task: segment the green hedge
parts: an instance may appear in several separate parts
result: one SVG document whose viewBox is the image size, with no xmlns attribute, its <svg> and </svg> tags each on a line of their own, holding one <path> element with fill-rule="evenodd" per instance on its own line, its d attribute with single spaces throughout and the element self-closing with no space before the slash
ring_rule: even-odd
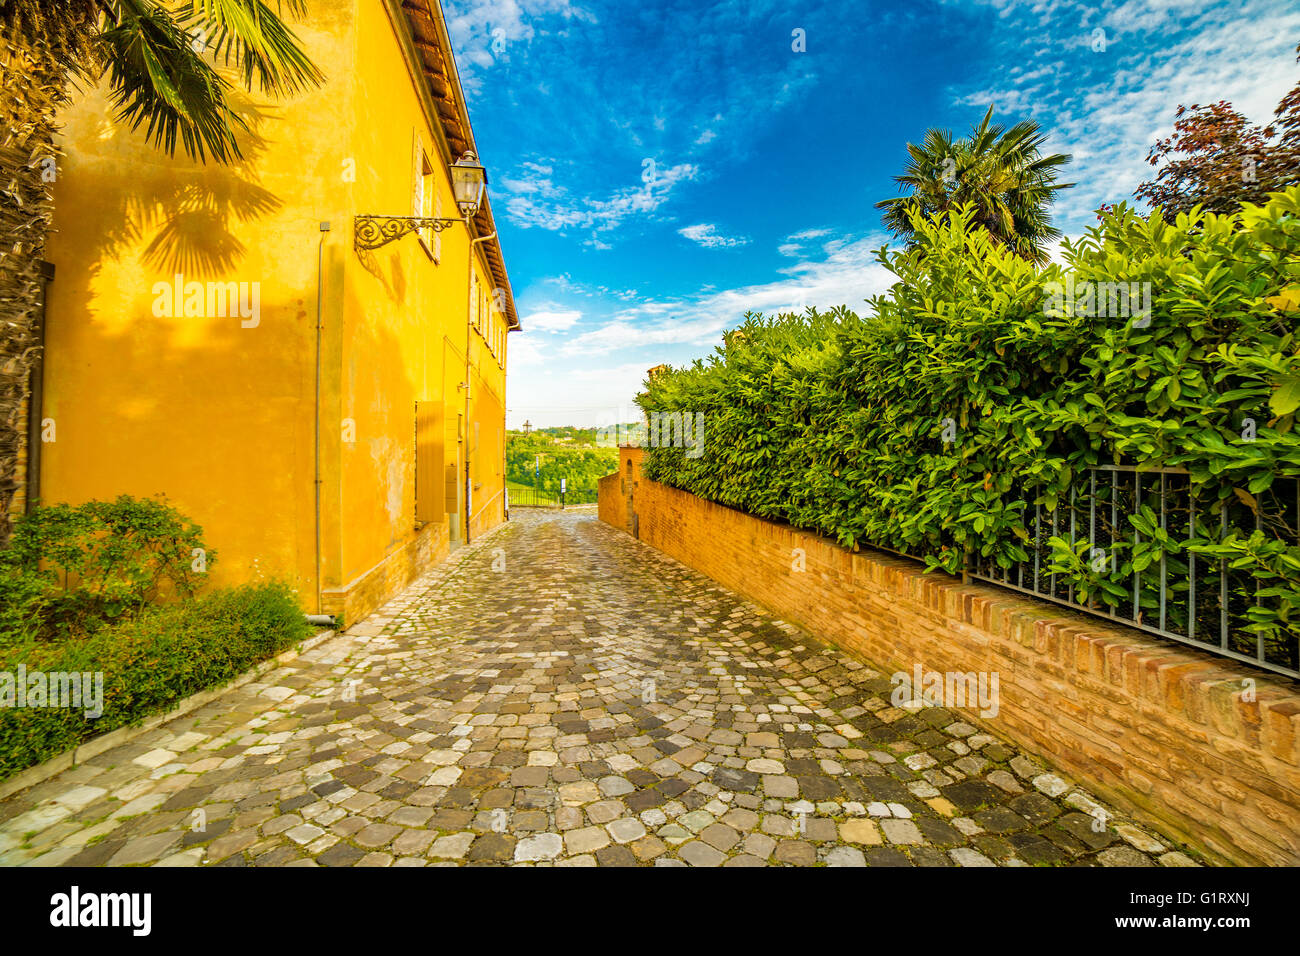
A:
<svg viewBox="0 0 1300 956">
<path fill-rule="evenodd" d="M 204 547 L 202 528 L 164 501 L 155 499 L 137 499 L 124 495 L 112 501 L 89 501 L 75 506 L 67 504 L 43 505 L 17 519 L 8 548 L 0 552 L 0 642 L 31 637 L 64 637 L 88 633 L 103 625 L 131 618 L 159 600 L 192 598 L 216 560 L 216 552 Z"/>
<path fill-rule="evenodd" d="M 1050 512 L 1084 468 L 1107 463 L 1186 468 L 1216 527 L 1218 508 L 1231 508 L 1246 530 L 1222 540 L 1207 528 L 1120 554 L 1118 573 L 1098 572 L 1060 540 L 1052 544 L 1052 566 L 1095 600 L 1117 604 L 1134 571 L 1160 559 L 1183 569 L 1189 551 L 1232 562 L 1235 574 L 1249 576 L 1249 604 L 1258 581 L 1272 586 L 1259 608 L 1251 607 L 1249 629 L 1291 647 L 1300 628 L 1300 562 L 1294 506 L 1272 491 L 1275 480 L 1300 476 L 1300 443 L 1295 430 L 1300 384 L 1296 331 L 1300 302 L 1300 187 L 1231 216 L 1187 214 L 1171 225 L 1120 206 L 1063 253 L 1067 264 L 1037 268 L 998 247 L 962 213 L 917 223 L 916 246 L 878 256 L 898 280 L 864 318 L 842 308 L 827 314 L 748 318 L 709 359 L 653 377 L 637 400 L 646 413 L 703 412 L 706 452 L 693 459 L 677 448 L 649 448 L 645 475 L 723 504 L 833 537 L 846 546 L 879 545 L 925 559 L 932 566 L 955 572 L 973 554 L 994 568 L 1027 559 L 1027 513 L 1036 505 Z M 1098 314 L 1097 302 L 1053 296 L 1069 281 L 1078 293 L 1089 283 L 1149 283 L 1150 313 L 1144 317 Z M 1253 532 L 1255 509 L 1264 528 Z"/>
<path fill-rule="evenodd" d="M 283 583 L 271 582 L 226 589 L 182 603 L 147 608 L 137 617 L 103 628 L 84 638 L 60 641 L 32 640 L 0 644 L 0 671 L 15 675 L 20 664 L 31 672 L 103 672 L 103 712 L 97 719 L 86 718 L 82 709 L 0 706 L 0 780 L 58 754 L 90 738 L 166 710 L 188 695 L 224 684 L 254 665 L 295 644 L 310 633 L 295 593 Z"/>
</svg>

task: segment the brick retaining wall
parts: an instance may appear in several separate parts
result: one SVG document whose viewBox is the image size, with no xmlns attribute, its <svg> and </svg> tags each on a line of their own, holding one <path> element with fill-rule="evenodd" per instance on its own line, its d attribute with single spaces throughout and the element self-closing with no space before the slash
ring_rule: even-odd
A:
<svg viewBox="0 0 1300 956">
<path fill-rule="evenodd" d="M 987 719 L 991 730 L 1042 756 L 1064 773 L 1159 830 L 1225 863 L 1300 864 L 1300 686 L 1283 678 L 1008 591 L 923 571 L 922 564 L 880 552 L 852 553 L 823 538 L 750 516 L 642 478 L 627 501 L 621 482 L 601 481 L 600 518 L 627 531 L 635 512 L 641 540 L 885 671 L 997 672 L 1000 692 L 998 716 Z M 620 474 L 633 459 L 639 479 L 639 449 L 623 449 Z M 1243 677 L 1256 681 L 1255 701 L 1243 700 Z M 804 571 L 794 571 L 796 549 L 803 549 Z M 983 720 L 973 708 L 960 708 L 974 724 Z"/>
</svg>

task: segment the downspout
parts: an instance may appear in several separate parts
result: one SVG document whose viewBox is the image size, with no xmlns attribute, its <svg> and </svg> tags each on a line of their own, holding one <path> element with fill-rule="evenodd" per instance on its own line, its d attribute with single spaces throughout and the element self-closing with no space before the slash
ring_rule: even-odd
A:
<svg viewBox="0 0 1300 956">
<path fill-rule="evenodd" d="M 48 289 L 54 277 L 55 268 L 51 263 L 41 260 L 38 264 L 41 276 L 39 307 L 37 312 L 36 351 L 29 378 L 26 481 L 24 505 L 25 513 L 30 513 L 38 504 L 41 494 L 41 453 L 42 449 L 44 361 L 45 357 Z"/>
<path fill-rule="evenodd" d="M 506 449 L 507 439 L 506 430 L 507 412 L 505 406 L 506 384 L 506 365 L 505 356 L 502 355 L 502 401 L 503 411 L 501 441 L 501 455 L 503 491 L 503 520 L 509 521 L 509 494 L 506 486 L 507 478 L 507 468 Z M 508 335 L 508 324 L 507 330 L 502 339 L 502 351 L 506 351 L 506 339 Z"/>
<path fill-rule="evenodd" d="M 320 425 L 321 407 L 322 347 L 323 315 L 323 243 L 332 226 L 327 220 L 319 223 L 320 235 L 318 247 L 317 309 L 315 360 L 314 479 L 315 542 L 316 614 L 307 616 L 310 624 L 334 624 L 333 616 L 323 615 L 322 561 L 321 492 L 322 481 L 321 454 L 321 430 Z"/>
<path fill-rule="evenodd" d="M 470 454 L 470 392 L 472 377 L 470 351 L 472 340 L 473 281 L 474 269 L 474 248 L 476 244 L 490 240 L 497 236 L 495 231 L 488 235 L 472 238 L 469 243 L 468 258 L 469 270 L 467 278 L 467 302 L 466 333 L 463 430 L 462 439 L 465 455 L 465 517 L 463 533 L 463 542 L 469 545 L 470 535 L 472 484 Z M 467 228 L 470 223 L 467 217 Z"/>
</svg>

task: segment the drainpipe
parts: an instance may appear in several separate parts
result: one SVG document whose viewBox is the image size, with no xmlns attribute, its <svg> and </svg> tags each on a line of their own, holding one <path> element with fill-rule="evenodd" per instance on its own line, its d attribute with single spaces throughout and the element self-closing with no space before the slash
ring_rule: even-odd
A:
<svg viewBox="0 0 1300 956">
<path fill-rule="evenodd" d="M 494 232 L 488 235 L 472 238 L 469 244 L 467 287 L 467 311 L 465 365 L 463 434 L 462 439 L 465 456 L 465 516 L 463 532 L 463 542 L 467 545 L 470 541 L 470 530 L 472 486 L 470 455 L 470 389 L 472 377 L 470 354 L 470 349 L 472 342 L 472 329 L 474 250 L 476 244 L 494 239 L 498 233 Z"/>
<path fill-rule="evenodd" d="M 309 622 L 314 624 L 333 623 L 333 618 L 323 615 L 322 562 L 321 494 L 322 479 L 321 458 L 321 430 L 320 425 L 321 401 L 323 307 L 323 243 L 332 226 L 327 220 L 319 223 L 320 236 L 318 248 L 317 311 L 315 361 L 315 422 L 314 445 L 314 486 L 315 538 L 316 614 L 308 617 Z"/>
<path fill-rule="evenodd" d="M 506 428 L 507 412 L 505 408 L 506 382 L 505 362 L 502 366 L 502 402 L 503 410 L 501 440 L 501 454 L 503 490 L 503 519 L 509 521 L 509 512 L 508 507 L 509 495 L 506 486 L 507 477 L 506 472 L 507 467 L 506 456 Z M 502 350 L 505 351 L 505 340 L 508 335 L 508 327 L 507 332 L 503 335 Z"/>
<path fill-rule="evenodd" d="M 48 288 L 54 277 L 55 267 L 51 263 L 41 260 L 38 264 L 41 276 L 36 329 L 36 349 L 29 379 L 26 482 L 24 508 L 25 513 L 30 513 L 37 505 L 41 496 L 40 482 L 42 441 L 44 362 L 45 356 Z"/>
</svg>

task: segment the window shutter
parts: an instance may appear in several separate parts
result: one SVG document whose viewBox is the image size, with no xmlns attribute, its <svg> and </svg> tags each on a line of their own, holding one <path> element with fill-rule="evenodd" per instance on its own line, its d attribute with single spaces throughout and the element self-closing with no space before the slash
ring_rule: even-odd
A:
<svg viewBox="0 0 1300 956">
<path fill-rule="evenodd" d="M 444 458 L 444 432 L 443 405 L 441 401 L 416 401 L 416 520 L 424 523 L 442 521 L 445 515 Z"/>
<path fill-rule="evenodd" d="M 429 186 L 433 193 L 433 217 L 442 218 L 442 204 L 441 191 L 433 177 L 431 175 Z M 435 260 L 440 261 L 441 257 L 441 233 L 436 230 L 433 234 L 433 247 Z"/>
<path fill-rule="evenodd" d="M 424 183 L 422 147 L 418 133 L 413 133 L 412 182 L 411 215 L 416 216 L 424 216 Z"/>
</svg>

